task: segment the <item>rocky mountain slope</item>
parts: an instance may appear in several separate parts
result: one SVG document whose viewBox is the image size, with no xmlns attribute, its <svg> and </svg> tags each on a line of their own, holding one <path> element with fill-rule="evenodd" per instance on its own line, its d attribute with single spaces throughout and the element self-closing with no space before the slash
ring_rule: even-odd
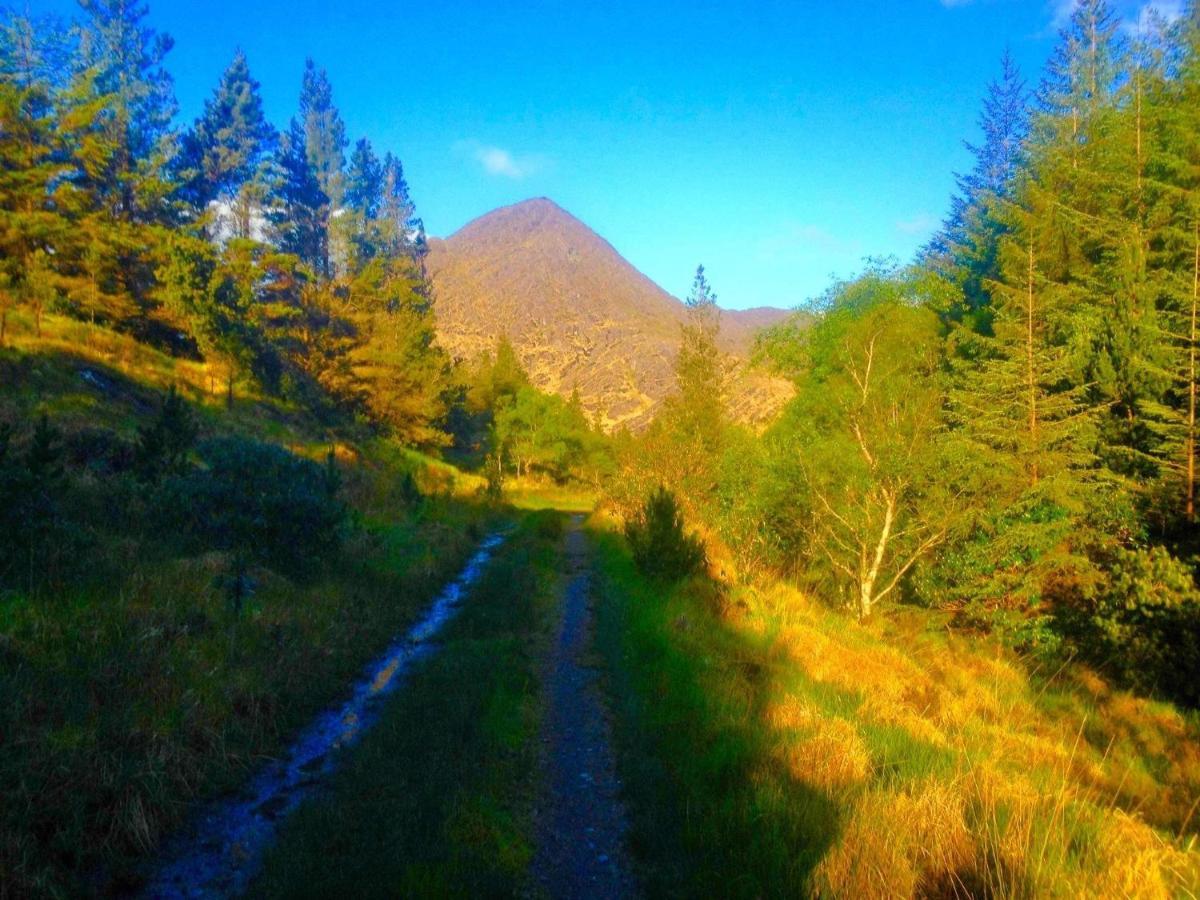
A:
<svg viewBox="0 0 1200 900">
<path fill-rule="evenodd" d="M 500 335 L 508 335 L 536 386 L 568 396 L 577 389 L 586 409 L 608 428 L 644 426 L 674 387 L 674 361 L 687 308 L 622 258 L 607 241 L 548 199 L 540 198 L 495 210 L 469 223 L 449 238 L 430 241 L 429 267 L 434 286 L 440 340 L 453 356 L 470 359 L 494 347 Z M 721 345 L 729 357 L 731 371 L 730 408 L 739 420 L 758 424 L 773 415 L 791 394 L 787 383 L 747 369 L 746 359 L 757 330 L 787 316 L 786 310 L 759 308 L 722 314 Z"/>
</svg>

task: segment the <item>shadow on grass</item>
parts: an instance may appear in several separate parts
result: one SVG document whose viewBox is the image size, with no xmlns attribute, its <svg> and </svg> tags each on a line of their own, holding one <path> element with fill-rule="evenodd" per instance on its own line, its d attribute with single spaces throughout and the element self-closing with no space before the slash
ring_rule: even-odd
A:
<svg viewBox="0 0 1200 900">
<path fill-rule="evenodd" d="M 765 723 L 776 686 L 767 641 L 757 644 L 728 628 L 717 612 L 715 587 L 699 579 L 675 587 L 647 582 L 636 571 L 620 540 L 608 533 L 594 534 L 603 595 L 598 611 L 600 649 L 608 664 L 608 685 L 614 707 L 619 760 L 633 823 L 631 839 L 643 882 L 650 896 L 793 896 L 805 893 L 815 868 L 842 832 L 842 811 L 828 792 L 796 775 L 778 752 L 781 736 Z M 837 697 L 834 702 L 853 705 L 851 697 Z"/>
<path fill-rule="evenodd" d="M 545 605 L 553 602 L 554 542 L 528 522 L 493 562 L 446 631 L 437 653 L 415 669 L 385 710 L 377 727 L 350 752 L 323 797 L 303 807 L 286 824 L 250 894 L 263 897 L 520 896 L 532 854 L 530 811 L 536 756 L 538 684 L 530 648 L 545 622 Z"/>
</svg>

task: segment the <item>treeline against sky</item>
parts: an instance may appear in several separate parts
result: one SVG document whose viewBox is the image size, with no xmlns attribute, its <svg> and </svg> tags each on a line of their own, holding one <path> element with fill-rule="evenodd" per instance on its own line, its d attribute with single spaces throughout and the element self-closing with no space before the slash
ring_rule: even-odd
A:
<svg viewBox="0 0 1200 900">
<path fill-rule="evenodd" d="M 364 424 L 413 445 L 438 447 L 469 442 L 470 434 L 450 432 L 456 423 L 477 425 L 481 412 L 468 401 L 470 375 L 436 346 L 431 294 L 424 264 L 427 243 L 398 158 L 362 139 L 350 144 L 326 73 L 310 60 L 304 66 L 296 113 L 281 131 L 268 121 L 245 55 L 237 52 L 193 124 L 180 127 L 166 60 L 173 40 L 151 28 L 145 4 L 84 0 L 79 22 L 6 14 L 0 37 L 0 346 L 11 306 L 31 313 L 39 332 L 45 312 L 69 315 L 130 334 L 173 354 L 208 361 L 214 385 L 232 401 L 239 389 L 260 391 L 313 410 L 331 425 Z M 545 396 L 561 426 L 552 439 L 570 445 L 556 459 L 556 475 L 587 438 L 589 422 Z"/>
<path fill-rule="evenodd" d="M 996 631 L 1018 647 L 1055 656 L 1082 655 L 1133 684 L 1195 704 L 1200 700 L 1200 596 L 1195 585 L 1198 308 L 1200 304 L 1200 13 L 1194 5 L 1174 23 L 1146 15 L 1132 34 L 1104 0 L 1085 0 L 1076 7 L 1040 80 L 1031 87 L 1007 57 L 985 98 L 974 168 L 962 177 L 946 225 L 913 265 L 873 261 L 859 277 L 834 284 L 812 308 L 764 335 L 760 358 L 796 384 L 797 396 L 779 421 L 760 438 L 719 423 L 720 372 L 684 351 L 679 402 L 627 458 L 628 485 L 616 493 L 631 510 L 656 480 L 667 483 L 730 551 L 729 566 L 789 572 L 865 618 L 885 603 L 903 599 L 951 609 L 964 627 Z"/>
</svg>

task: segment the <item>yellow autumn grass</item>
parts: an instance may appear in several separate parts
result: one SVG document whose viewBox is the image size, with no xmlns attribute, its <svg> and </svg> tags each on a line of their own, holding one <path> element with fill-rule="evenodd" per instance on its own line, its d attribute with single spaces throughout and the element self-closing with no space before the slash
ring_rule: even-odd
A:
<svg viewBox="0 0 1200 900">
<path fill-rule="evenodd" d="M 812 874 L 815 893 L 841 897 L 994 896 L 1191 897 L 1200 892 L 1200 850 L 1196 848 L 1194 807 L 1200 803 L 1200 727 L 1171 706 L 1112 689 L 1098 674 L 1081 668 L 1031 674 L 1027 665 L 994 643 L 952 635 L 927 614 L 898 614 L 864 626 L 828 611 L 786 585 L 737 588 L 723 627 L 767 644 L 774 697 L 762 707 L 762 726 L 777 736 L 776 757 L 793 780 L 828 793 L 842 812 L 840 834 Z M 829 709 L 832 696 L 843 708 Z"/>
</svg>

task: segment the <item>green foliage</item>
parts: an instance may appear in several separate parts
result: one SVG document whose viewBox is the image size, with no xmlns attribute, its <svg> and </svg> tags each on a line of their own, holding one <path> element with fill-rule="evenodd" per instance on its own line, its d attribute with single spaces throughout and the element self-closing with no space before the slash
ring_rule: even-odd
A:
<svg viewBox="0 0 1200 900">
<path fill-rule="evenodd" d="M 1116 675 L 1127 684 L 1194 707 L 1200 705 L 1200 591 L 1196 586 L 1193 568 L 1174 557 L 1163 547 L 1116 550 L 1104 583 L 1077 604 L 1059 608 L 1060 628 L 1084 656 Z"/>
<path fill-rule="evenodd" d="M 638 568 L 647 575 L 666 580 L 677 580 L 693 573 L 705 564 L 705 552 L 701 541 L 685 531 L 682 515 L 674 495 L 664 487 L 659 486 L 646 500 L 639 514 L 629 519 L 626 524 L 625 535 Z"/>
<path fill-rule="evenodd" d="M 139 476 L 143 481 L 156 482 L 164 476 L 180 474 L 186 466 L 187 455 L 196 439 L 198 431 L 194 416 L 187 403 L 172 384 L 165 396 L 158 415 L 151 425 L 140 428 L 134 463 Z"/>
<path fill-rule="evenodd" d="M 920 300 L 928 285 L 921 275 L 876 268 L 829 293 L 827 310 L 779 365 L 792 365 L 798 395 L 772 434 L 787 462 L 783 477 L 790 478 L 794 519 L 803 542 L 790 550 L 810 555 L 809 566 L 825 568 L 829 581 L 862 617 L 869 616 L 879 602 L 893 595 L 910 569 L 960 527 L 966 483 L 958 456 L 962 448 L 943 426 L 946 387 L 941 376 L 943 347 L 938 319 Z"/>
<path fill-rule="evenodd" d="M 290 576 L 311 575 L 334 556 L 340 544 L 346 511 L 336 495 L 337 485 L 329 470 L 276 446 L 236 437 L 210 439 L 197 449 L 206 467 L 164 481 L 160 516 L 197 550 L 218 550 L 230 554 L 233 578 L 242 578 L 251 563 L 261 563 Z"/>
</svg>

